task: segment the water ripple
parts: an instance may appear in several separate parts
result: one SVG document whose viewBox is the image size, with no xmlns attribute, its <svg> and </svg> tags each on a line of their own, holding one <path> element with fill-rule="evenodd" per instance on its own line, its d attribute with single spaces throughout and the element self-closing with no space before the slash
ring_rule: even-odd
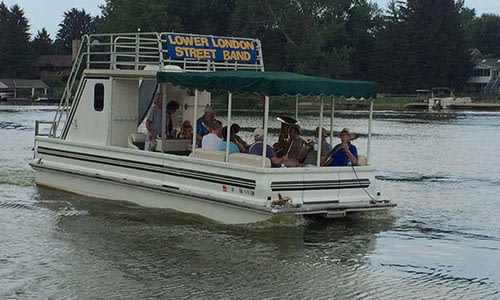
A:
<svg viewBox="0 0 500 300">
<path fill-rule="evenodd" d="M 33 128 L 22 124 L 17 123 L 8 121 L 0 121 L 0 129 L 13 130 L 30 130 Z"/>
<path fill-rule="evenodd" d="M 379 174 L 375 176 L 376 179 L 384 181 L 412 182 L 424 182 L 451 183 L 462 183 L 466 182 L 468 183 L 472 182 L 485 183 L 489 184 L 496 185 L 500 184 L 500 179 L 493 178 L 475 177 L 470 177 L 447 175 L 426 175 L 415 172 L 384 172 L 383 174 Z"/>
</svg>

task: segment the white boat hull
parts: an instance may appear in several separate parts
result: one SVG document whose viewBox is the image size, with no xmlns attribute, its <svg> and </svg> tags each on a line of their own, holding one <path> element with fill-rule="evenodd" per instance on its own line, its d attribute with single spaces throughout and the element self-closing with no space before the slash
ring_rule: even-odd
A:
<svg viewBox="0 0 500 300">
<path fill-rule="evenodd" d="M 371 201 L 364 190 L 372 179 L 373 169 L 369 167 L 359 167 L 357 174 L 361 179 L 355 179 L 351 168 L 311 168 L 304 173 L 304 168 L 255 168 L 186 157 L 121 148 L 80 144 L 56 139 L 37 137 L 35 157 L 31 164 L 36 171 L 36 182 L 40 185 L 93 197 L 128 201 L 145 207 L 166 208 L 202 216 L 219 222 L 232 224 L 260 222 L 278 216 L 320 215 L 327 217 L 341 217 L 350 212 L 385 209 L 394 206 L 388 203 Z M 294 202 L 291 207 L 273 207 L 270 201 L 278 198 L 278 194 L 291 198 Z M 324 180 L 326 175 L 336 180 Z"/>
<path fill-rule="evenodd" d="M 92 197 L 114 200 L 127 201 L 146 207 L 165 209 L 173 209 L 181 212 L 201 215 L 204 217 L 223 223 L 233 224 L 258 222 L 267 220 L 273 216 L 273 214 L 256 210 L 252 210 L 208 200 L 190 196 L 169 192 L 137 185 L 131 183 L 80 175 L 64 173 L 60 171 L 36 168 L 36 181 L 38 185 Z"/>
</svg>

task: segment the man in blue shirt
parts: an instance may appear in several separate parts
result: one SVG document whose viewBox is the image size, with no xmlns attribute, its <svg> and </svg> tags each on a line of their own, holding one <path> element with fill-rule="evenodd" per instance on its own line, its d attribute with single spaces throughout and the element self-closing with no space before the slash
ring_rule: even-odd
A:
<svg viewBox="0 0 500 300">
<path fill-rule="evenodd" d="M 256 128 L 254 131 L 254 135 L 255 143 L 250 146 L 249 150 L 249 154 L 260 155 L 262 155 L 264 146 L 263 142 L 264 136 L 264 130 L 261 128 Z M 270 159 L 272 167 L 280 167 L 284 159 L 284 157 L 282 158 L 278 158 L 273 148 L 269 145 L 265 145 L 266 147 L 266 157 Z"/>
<path fill-rule="evenodd" d="M 352 136 L 348 128 L 343 128 L 340 134 L 341 143 L 336 145 L 330 153 L 329 155 L 332 159 L 331 158 L 330 166 L 340 166 L 357 165 L 358 160 L 358 156 L 357 149 L 352 143 L 351 145 Z"/>
</svg>

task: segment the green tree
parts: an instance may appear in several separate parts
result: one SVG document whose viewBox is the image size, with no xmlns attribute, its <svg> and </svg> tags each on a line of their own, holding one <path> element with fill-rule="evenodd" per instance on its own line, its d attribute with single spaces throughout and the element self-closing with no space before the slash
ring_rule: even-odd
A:
<svg viewBox="0 0 500 300">
<path fill-rule="evenodd" d="M 479 49 L 483 54 L 487 55 L 491 55 L 495 57 L 500 57 L 500 15 L 488 14 L 483 14 L 480 18 L 476 18 L 469 23 L 467 27 L 467 39 L 471 47 Z"/>
<path fill-rule="evenodd" d="M 351 2 L 346 10 L 344 40 L 343 44 L 347 45 L 352 48 L 352 52 L 350 58 L 352 73 L 351 77 L 358 79 L 373 79 L 371 72 L 370 72 L 375 44 L 375 39 L 374 35 L 376 31 L 381 25 L 382 20 L 377 5 L 368 2 L 356 0 Z"/>
<path fill-rule="evenodd" d="M 49 34 L 45 28 L 42 28 L 42 30 L 37 32 L 37 34 L 31 43 L 33 51 L 33 55 L 36 57 L 43 55 L 53 54 L 54 53 L 54 49 L 53 40 L 51 39 Z"/>
<path fill-rule="evenodd" d="M 57 34 L 55 43 L 60 52 L 66 54 L 70 54 L 72 47 L 72 41 L 75 39 L 81 39 L 82 36 L 86 34 L 90 34 L 95 32 L 95 28 L 93 19 L 90 14 L 86 13 L 84 9 L 80 10 L 74 8 L 64 13 L 64 19 L 59 25 L 59 29 Z"/>
<path fill-rule="evenodd" d="M 139 29 L 143 32 L 160 32 L 171 31 L 220 35 L 226 34 L 229 26 L 229 19 L 235 8 L 234 0 L 195 0 L 187 2 L 184 0 L 172 0 L 168 1 L 146 0 L 141 1 L 131 0 L 106 0 L 105 4 L 101 8 L 103 17 L 98 23 L 98 30 L 101 32 L 134 32 Z"/>
<path fill-rule="evenodd" d="M 175 0 L 170 2 L 170 15 L 177 15 L 183 31 L 190 33 L 197 33 L 217 35 L 226 35 L 228 32 L 230 24 L 230 18 L 235 9 L 235 0 L 191 0 L 188 5 L 185 0 Z"/>
<path fill-rule="evenodd" d="M 384 89 L 394 92 L 413 92 L 418 88 L 430 88 L 434 86 L 449 86 L 457 90 L 464 86 L 471 70 L 467 44 L 465 40 L 464 23 L 467 19 L 463 5 L 463 1 L 443 0 L 438 1 L 430 0 L 409 0 L 405 2 L 391 0 L 385 25 L 381 31 L 377 33 L 377 39 L 376 80 L 381 82 Z"/>
<path fill-rule="evenodd" d="M 138 30 L 145 32 L 177 31 L 181 31 L 182 27 L 179 20 L 179 16 L 174 13 L 169 13 L 172 1 L 165 1 L 145 0 L 141 1 L 131 0 L 106 0 L 105 4 L 101 8 L 102 18 L 98 23 L 98 28 L 99 32 L 135 32 Z"/>
<path fill-rule="evenodd" d="M 374 79 L 379 82 L 382 91 L 393 93 L 402 93 L 409 89 L 408 84 L 411 80 L 409 74 L 406 69 L 410 57 L 409 53 L 411 48 L 410 42 L 407 38 L 407 25 L 405 21 L 406 17 L 403 8 L 405 4 L 403 1 L 393 0 L 389 2 L 387 11 L 383 17 L 383 25 L 375 32 L 374 51 L 372 54 L 372 61 L 370 65 L 370 71 Z"/>
<path fill-rule="evenodd" d="M 436 86 L 449 86 L 456 89 L 462 88 L 465 84 L 471 69 L 469 61 L 468 47 L 465 41 L 464 25 L 459 13 L 460 9 L 453 0 L 443 0 L 439 1 L 429 0 L 408 0 L 408 11 L 409 35 L 412 39 L 411 55 L 415 58 L 408 67 L 414 81 L 410 86 L 412 90 L 416 88 Z"/>
<path fill-rule="evenodd" d="M 2 68 L 0 71 L 0 76 L 5 77 L 29 77 L 33 60 L 29 51 L 29 41 L 30 37 L 29 32 L 29 24 L 24 15 L 24 11 L 17 5 L 12 6 L 9 10 L 2 1 L 0 4 L 0 64 Z"/>
<path fill-rule="evenodd" d="M 249 0 L 237 0 L 235 12 L 232 18 L 232 34 L 238 32 L 243 35 L 261 38 L 267 68 L 274 70 L 285 70 L 337 78 L 352 78 L 353 73 L 366 75 L 364 67 L 352 66 L 351 61 L 355 59 L 354 55 L 363 56 L 370 51 L 370 41 L 373 28 L 371 14 L 376 7 L 363 0 L 354 1 L 342 0 L 299 0 L 295 1 L 283 0 L 276 1 L 264 0 L 253 1 Z"/>
</svg>

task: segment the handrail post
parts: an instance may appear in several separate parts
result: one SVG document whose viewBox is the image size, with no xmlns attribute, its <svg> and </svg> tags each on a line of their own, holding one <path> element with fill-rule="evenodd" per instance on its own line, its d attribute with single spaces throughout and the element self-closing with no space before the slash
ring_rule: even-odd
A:
<svg viewBox="0 0 500 300">
<path fill-rule="evenodd" d="M 225 161 L 228 162 L 229 158 L 230 146 L 231 140 L 230 136 L 231 130 L 231 125 L 230 127 L 231 122 L 232 112 L 232 94 L 230 91 L 228 94 L 228 106 L 227 123 L 226 142 L 225 157 Z"/>
<path fill-rule="evenodd" d="M 136 32 L 135 50 L 135 62 L 134 69 L 137 70 L 138 70 L 139 60 L 140 44 L 140 30 L 139 28 L 137 34 Z"/>
<path fill-rule="evenodd" d="M 320 167 L 321 158 L 322 142 L 323 134 L 322 130 L 323 126 L 324 103 L 324 100 L 322 96 L 319 97 L 321 98 L 320 105 L 320 113 L 319 122 L 318 135 L 317 140 L 318 138 L 317 151 L 317 155 L 316 160 L 317 158 L 316 165 L 318 167 Z M 313 146 L 314 148 L 314 143 Z"/>
<path fill-rule="evenodd" d="M 262 152 L 262 158 L 261 167 L 264 168 L 265 166 L 265 160 L 267 152 L 267 142 L 268 128 L 269 108 L 269 96 L 265 95 L 264 115 L 264 134 Z"/>
<path fill-rule="evenodd" d="M 192 148 L 192 154 L 191 154 L 194 158 L 194 153 L 197 146 L 197 115 L 198 99 L 199 95 L 198 89 L 195 89 L 194 103 L 193 114 L 193 129 Z"/>
<path fill-rule="evenodd" d="M 367 148 L 367 165 L 369 162 L 370 153 L 371 141 L 372 130 L 373 112 L 373 98 L 371 98 L 370 107 L 369 118 L 368 129 Z"/>
<path fill-rule="evenodd" d="M 333 123 L 335 108 L 335 96 L 332 96 L 331 104 L 331 108 L 330 125 L 330 144 L 333 145 Z"/>
</svg>

